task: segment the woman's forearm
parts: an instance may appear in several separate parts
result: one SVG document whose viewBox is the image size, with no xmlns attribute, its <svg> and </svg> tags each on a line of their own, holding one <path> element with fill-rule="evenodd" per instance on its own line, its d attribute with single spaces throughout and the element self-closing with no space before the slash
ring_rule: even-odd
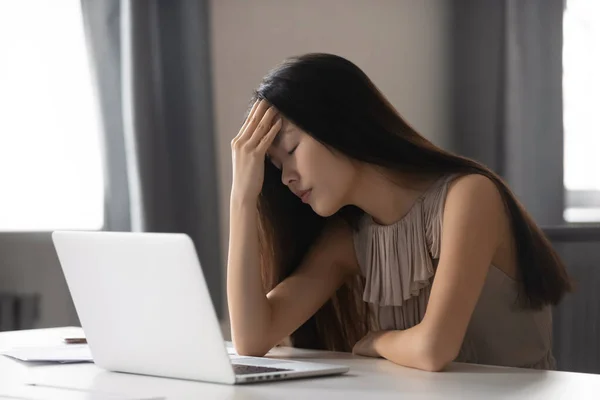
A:
<svg viewBox="0 0 600 400">
<path fill-rule="evenodd" d="M 268 351 L 269 344 L 267 337 L 271 315 L 271 310 L 263 289 L 259 261 L 259 251 L 256 204 L 231 202 L 229 246 L 227 274 L 227 291 L 232 337 L 236 349 L 240 354 L 261 356 Z"/>
</svg>

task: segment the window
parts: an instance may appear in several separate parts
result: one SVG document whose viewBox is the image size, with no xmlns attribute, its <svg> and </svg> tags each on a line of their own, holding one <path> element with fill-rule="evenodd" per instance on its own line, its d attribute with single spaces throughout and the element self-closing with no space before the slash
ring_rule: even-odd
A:
<svg viewBox="0 0 600 400">
<path fill-rule="evenodd" d="M 564 109 L 564 179 L 566 194 L 566 208 L 563 216 L 567 222 L 593 222 L 600 221 L 600 2 L 596 0 L 567 0 L 563 23 L 563 77 Z"/>
<path fill-rule="evenodd" d="M 63 0 L 56 2 L 41 0 L 21 0 L 0 2 L 0 109 L 0 231 L 44 231 L 58 229 L 102 229 L 104 217 L 103 204 L 104 188 L 99 135 L 99 122 L 87 56 L 81 11 L 80 0 Z"/>
</svg>

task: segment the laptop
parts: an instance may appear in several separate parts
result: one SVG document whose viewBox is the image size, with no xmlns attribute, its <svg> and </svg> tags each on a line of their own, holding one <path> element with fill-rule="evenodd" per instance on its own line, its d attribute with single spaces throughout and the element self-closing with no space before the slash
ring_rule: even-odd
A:
<svg viewBox="0 0 600 400">
<path fill-rule="evenodd" d="M 54 231 L 52 238 L 72 298 L 96 365 L 110 371 L 229 384 L 250 383 L 348 373 L 348 366 L 269 358 L 247 357 L 236 355 L 224 340 L 193 241 L 185 234 L 111 232 Z"/>
</svg>

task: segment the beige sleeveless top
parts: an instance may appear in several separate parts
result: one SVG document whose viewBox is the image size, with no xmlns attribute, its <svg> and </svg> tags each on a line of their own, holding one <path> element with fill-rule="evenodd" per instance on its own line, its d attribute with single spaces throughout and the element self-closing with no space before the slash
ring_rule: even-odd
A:
<svg viewBox="0 0 600 400">
<path fill-rule="evenodd" d="M 358 230 L 354 235 L 354 243 L 362 274 L 366 279 L 366 285 L 362 300 L 369 303 L 375 318 L 375 330 L 403 330 L 414 326 L 421 321 L 425 313 L 440 251 L 443 211 L 448 185 L 457 175 L 442 177 L 426 191 L 402 219 L 391 225 L 378 225 L 367 213 L 362 217 Z M 485 283 L 469 324 L 457 361 L 482 364 L 543 369 L 556 369 L 556 364 L 552 352 L 552 316 L 550 306 L 540 311 L 522 310 L 516 305 L 517 285 L 515 281 L 498 268 L 491 265 Z"/>
</svg>

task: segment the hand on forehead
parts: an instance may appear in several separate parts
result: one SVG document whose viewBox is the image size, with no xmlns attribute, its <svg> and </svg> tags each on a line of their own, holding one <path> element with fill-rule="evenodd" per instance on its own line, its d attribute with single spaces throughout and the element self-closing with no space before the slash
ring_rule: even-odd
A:
<svg viewBox="0 0 600 400">
<path fill-rule="evenodd" d="M 282 150 L 282 143 L 284 143 L 285 138 L 295 131 L 296 128 L 294 124 L 288 120 L 282 117 L 282 126 L 278 134 L 277 134 L 268 150 L 267 155 L 272 158 L 277 156 L 277 152 Z"/>
</svg>

